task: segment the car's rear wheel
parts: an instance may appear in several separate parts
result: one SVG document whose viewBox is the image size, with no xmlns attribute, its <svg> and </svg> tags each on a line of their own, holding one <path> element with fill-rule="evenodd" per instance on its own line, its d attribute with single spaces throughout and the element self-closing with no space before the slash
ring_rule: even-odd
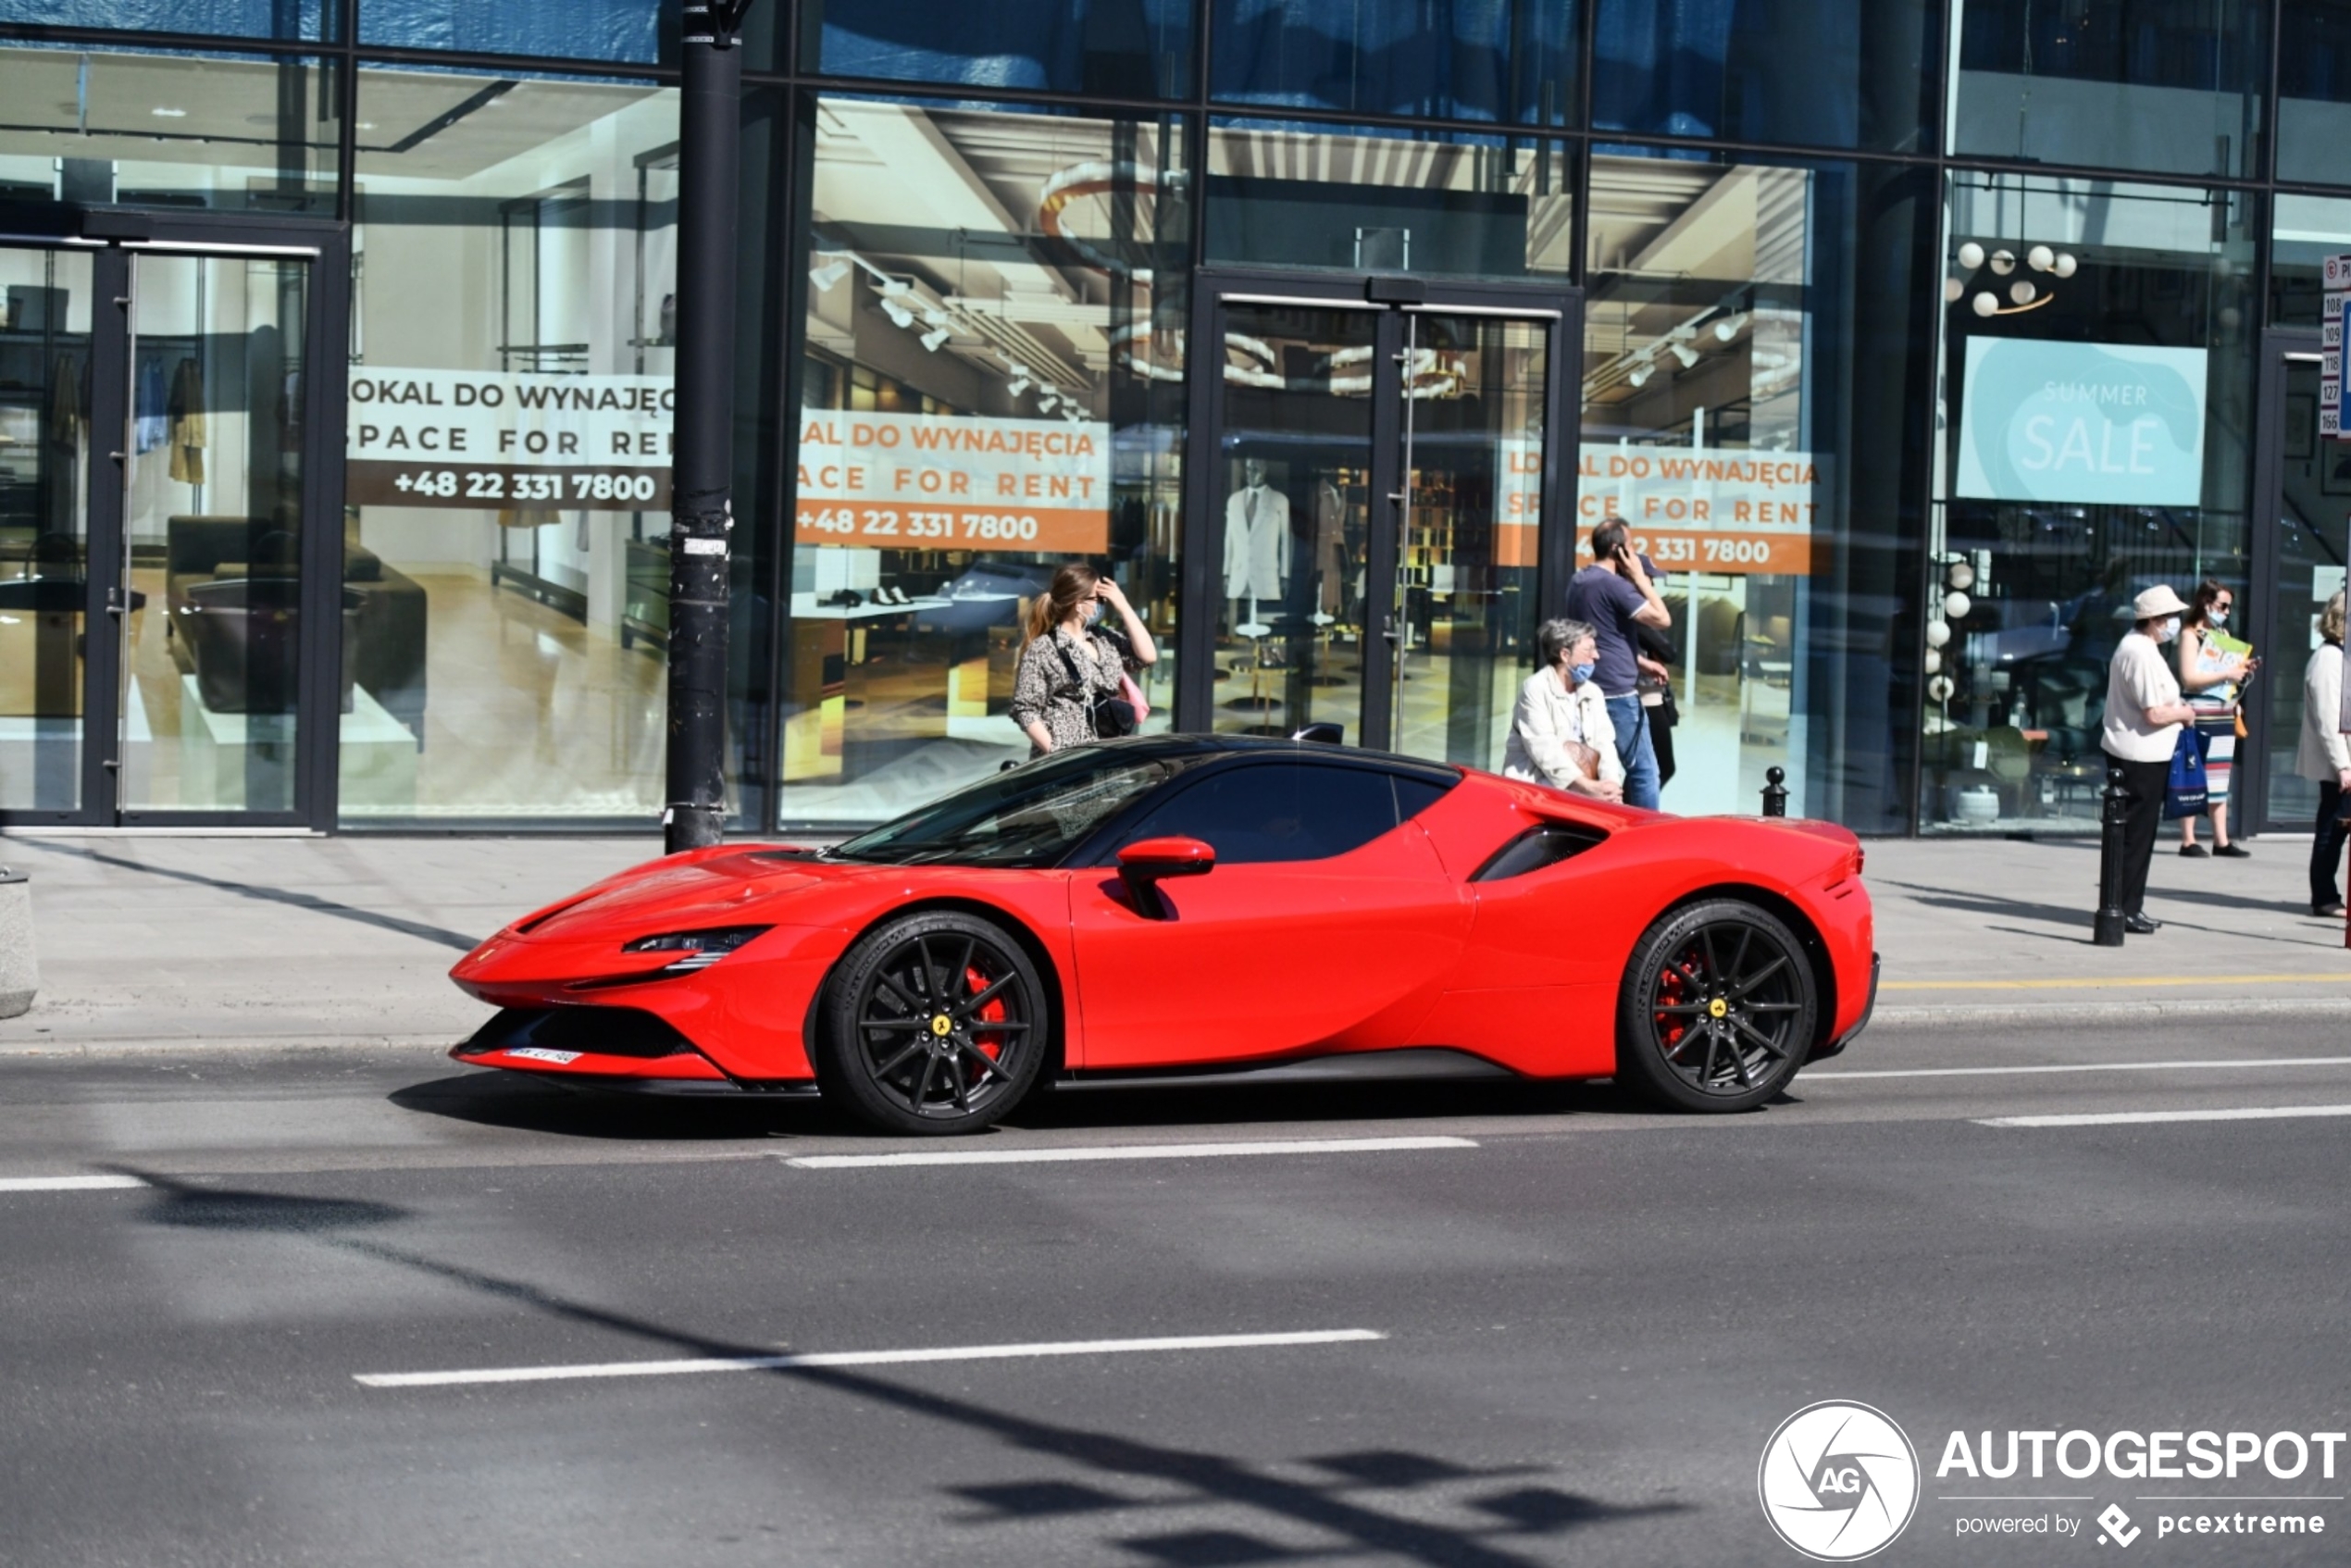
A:
<svg viewBox="0 0 2351 1568">
<path fill-rule="evenodd" d="M 1724 1112 L 1748 1110 L 1779 1093 L 1805 1060 L 1817 1027 L 1818 1001 L 1814 971 L 1797 937 L 1783 921 L 1755 903 L 1717 898 L 1672 911 L 1653 924 L 1635 949 L 1620 1005 L 1617 1077 L 1629 1088 L 1659 1104 L 1688 1111 Z"/>
<path fill-rule="evenodd" d="M 1010 1113 L 1034 1085 L 1048 1044 L 1050 1002 L 1033 963 L 1007 930 L 989 920 L 951 911 L 901 916 L 866 935 L 845 955 L 829 986 L 815 1064 L 823 1093 L 858 1119 L 879 1130 L 927 1135 L 976 1131 Z"/>
</svg>

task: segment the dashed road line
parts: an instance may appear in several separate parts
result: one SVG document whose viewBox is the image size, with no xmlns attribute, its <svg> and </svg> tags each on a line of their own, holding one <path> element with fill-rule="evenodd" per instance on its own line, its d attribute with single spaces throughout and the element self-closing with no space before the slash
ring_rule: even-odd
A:
<svg viewBox="0 0 2351 1568">
<path fill-rule="evenodd" d="M 1379 1152 L 1478 1148 L 1475 1140 L 1458 1137 L 1412 1137 L 1237 1141 L 1194 1143 L 1047 1147 L 1015 1149 L 936 1150 L 868 1154 L 817 1154 L 784 1157 L 786 1164 L 807 1169 L 850 1169 L 913 1166 L 1038 1164 L 1188 1159 L 1266 1155 Z"/>
<path fill-rule="evenodd" d="M 356 1383 L 374 1388 L 426 1388 L 781 1370 L 1305 1346 L 1383 1340 L 1387 1337 L 1378 1330 L 1351 1328 L 1316 1331 L 1195 1336 L 710 1358 L 405 1373 L 354 1374 Z"/>
<path fill-rule="evenodd" d="M 149 1185 L 138 1177 L 127 1175 L 105 1174 L 42 1176 L 0 1177 L 0 1193 L 139 1188 Z"/>
<path fill-rule="evenodd" d="M 2228 1060 L 2210 1060 L 1974 1066 L 1961 1067 L 1805 1071 L 1799 1076 L 1804 1083 L 1837 1080 L 2179 1070 L 2256 1069 L 2351 1065 L 2351 1056 Z"/>
<path fill-rule="evenodd" d="M 2006 1127 L 2059 1127 L 2285 1119 L 2351 1116 L 2351 1104 L 2326 1105 L 2029 1115 L 1973 1119 L 1981 1126 Z"/>
</svg>

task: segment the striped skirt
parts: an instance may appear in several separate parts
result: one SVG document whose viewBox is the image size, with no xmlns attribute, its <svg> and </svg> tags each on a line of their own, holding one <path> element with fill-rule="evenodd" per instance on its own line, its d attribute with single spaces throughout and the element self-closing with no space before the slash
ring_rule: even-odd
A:
<svg viewBox="0 0 2351 1568">
<path fill-rule="evenodd" d="M 2188 704 L 2196 711 L 2195 726 L 2205 758 L 2208 805 L 2223 804 L 2228 798 L 2236 738 L 2234 711 L 2227 703 L 2199 696 L 2187 698 Z"/>
</svg>

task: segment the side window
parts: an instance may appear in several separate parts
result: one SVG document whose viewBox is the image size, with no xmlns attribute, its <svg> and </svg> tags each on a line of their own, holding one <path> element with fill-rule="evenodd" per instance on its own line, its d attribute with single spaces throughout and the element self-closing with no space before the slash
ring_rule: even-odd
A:
<svg viewBox="0 0 2351 1568">
<path fill-rule="evenodd" d="M 1276 761 L 1217 771 L 1199 779 L 1121 835 L 1121 844 L 1151 838 L 1177 836 L 1198 839 L 1215 850 L 1220 865 L 1319 860 L 1348 853 L 1395 828 L 1399 821 L 1394 790 L 1387 774 L 1368 769 Z"/>
</svg>

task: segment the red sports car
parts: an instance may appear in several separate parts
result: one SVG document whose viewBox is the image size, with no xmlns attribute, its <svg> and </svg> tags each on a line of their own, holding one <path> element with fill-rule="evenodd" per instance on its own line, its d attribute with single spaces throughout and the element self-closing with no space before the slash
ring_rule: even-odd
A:
<svg viewBox="0 0 2351 1568">
<path fill-rule="evenodd" d="M 1791 819 L 1682 818 L 1603 804 L 1459 767 L 1313 743 L 1178 734 L 1074 748 L 1001 773 L 826 851 L 735 844 L 679 854 L 625 872 L 513 924 L 460 961 L 452 978 L 502 1011 L 454 1053 L 459 1061 L 603 1086 L 822 1094 L 869 1125 L 899 1133 L 970 1132 L 1008 1114 L 1040 1078 L 1256 1067 L 1335 1053 L 1447 1047 L 1538 1079 L 1615 1077 L 1658 1102 L 1696 1112 L 1745 1110 L 1776 1094 L 1805 1061 L 1839 1052 L 1866 1023 L 1876 991 L 1872 914 L 1858 840 L 1840 827 Z"/>
</svg>

